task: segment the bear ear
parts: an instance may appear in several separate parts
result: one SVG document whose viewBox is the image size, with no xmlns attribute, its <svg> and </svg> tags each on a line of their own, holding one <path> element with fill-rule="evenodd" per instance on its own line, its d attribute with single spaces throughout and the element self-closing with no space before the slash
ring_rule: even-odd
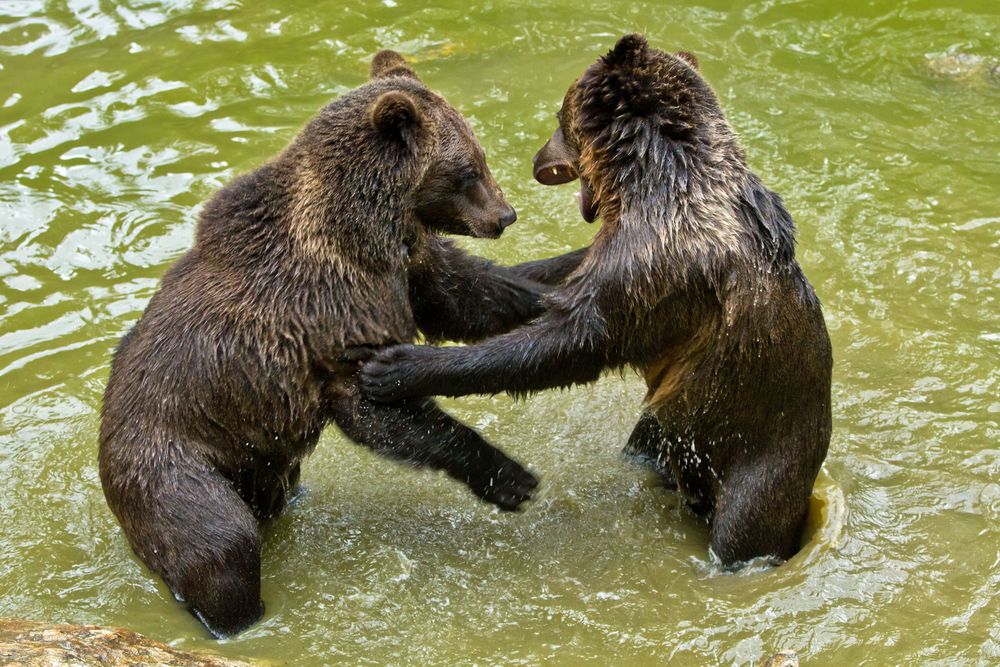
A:
<svg viewBox="0 0 1000 667">
<path fill-rule="evenodd" d="M 700 69 L 698 58 L 693 53 L 686 51 L 677 51 L 672 55 L 682 60 L 692 67 L 696 71 Z"/>
<path fill-rule="evenodd" d="M 422 120 L 421 114 L 412 98 L 403 91 L 389 91 L 378 97 L 369 109 L 368 117 L 373 128 L 383 135 L 409 141 L 420 127 Z"/>
<path fill-rule="evenodd" d="M 391 50 L 381 50 L 372 59 L 370 70 L 370 80 L 397 76 L 401 76 L 419 80 L 416 74 L 406 63 L 402 56 L 396 52 Z"/>
<path fill-rule="evenodd" d="M 629 34 L 622 37 L 608 54 L 602 58 L 608 66 L 627 67 L 636 66 L 645 60 L 649 48 L 645 37 L 640 34 Z"/>
</svg>

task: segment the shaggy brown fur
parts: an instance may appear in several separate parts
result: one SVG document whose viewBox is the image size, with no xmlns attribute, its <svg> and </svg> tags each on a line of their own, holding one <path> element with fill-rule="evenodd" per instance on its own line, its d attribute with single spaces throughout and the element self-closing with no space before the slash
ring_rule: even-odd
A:
<svg viewBox="0 0 1000 667">
<path fill-rule="evenodd" d="M 472 341 L 507 330 L 542 313 L 538 280 L 557 281 L 571 269 L 564 259 L 505 269 L 463 252 L 433 230 L 494 238 L 516 218 L 486 166 L 483 152 L 464 119 L 439 96 L 427 89 L 396 53 L 382 52 L 373 60 L 371 81 L 324 107 L 282 154 L 252 173 L 238 177 L 214 196 L 200 217 L 194 247 L 170 268 L 139 322 L 122 340 L 114 357 L 103 406 L 100 439 L 100 473 L 105 494 L 134 550 L 217 636 L 235 634 L 261 617 L 259 522 L 280 512 L 297 483 L 301 460 L 313 449 L 324 426 L 333 420 L 351 439 L 387 456 L 445 471 L 485 500 L 510 511 L 528 499 L 537 482 L 529 472 L 425 398 L 380 406 L 360 397 L 356 383 L 357 366 L 345 349 L 412 341 L 420 328 L 430 337 Z"/>
<path fill-rule="evenodd" d="M 536 179 L 550 185 L 581 178 L 581 213 L 588 222 L 599 216 L 604 222 L 578 268 L 549 296 L 549 311 L 525 327 L 470 347 L 441 349 L 403 345 L 379 352 L 362 370 L 362 391 L 379 401 L 438 394 L 457 395 L 506 391 L 516 394 L 595 380 L 603 369 L 633 366 L 646 376 L 648 409 L 631 439 L 630 449 L 656 459 L 698 510 L 711 517 L 711 549 L 727 567 L 757 556 L 790 557 L 797 548 L 813 482 L 827 451 L 831 429 L 831 348 L 818 300 L 794 257 L 794 225 L 779 196 L 767 189 L 747 167 L 744 152 L 690 53 L 672 54 L 650 48 L 643 37 L 630 34 L 590 68 L 569 88 L 559 115 L 559 128 L 536 158 Z"/>
</svg>

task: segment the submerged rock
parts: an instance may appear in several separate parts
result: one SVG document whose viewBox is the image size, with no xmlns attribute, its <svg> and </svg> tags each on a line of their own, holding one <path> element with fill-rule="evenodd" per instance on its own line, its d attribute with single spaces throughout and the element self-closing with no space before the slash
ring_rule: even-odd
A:
<svg viewBox="0 0 1000 667">
<path fill-rule="evenodd" d="M 797 654 L 793 651 L 782 651 L 773 655 L 766 659 L 761 663 L 761 667 L 799 667 L 800 663 Z"/>
<path fill-rule="evenodd" d="M 204 654 L 199 654 L 178 650 L 147 638 L 129 629 L 86 625 L 54 624 L 40 622 L 0 618 L 0 665 L 16 665 L 26 667 L 42 667 L 139 666 L 154 665 L 168 667 L 252 667 L 250 663 Z"/>
<path fill-rule="evenodd" d="M 952 80 L 971 83 L 986 82 L 994 84 L 1000 84 L 1000 60 L 962 52 L 947 52 L 926 55 L 926 65 L 930 72 L 939 77 Z"/>
</svg>

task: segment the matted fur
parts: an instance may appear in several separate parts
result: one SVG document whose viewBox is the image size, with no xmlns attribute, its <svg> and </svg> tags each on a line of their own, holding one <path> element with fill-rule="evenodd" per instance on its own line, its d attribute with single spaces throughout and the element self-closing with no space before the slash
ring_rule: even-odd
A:
<svg viewBox="0 0 1000 667">
<path fill-rule="evenodd" d="M 389 457 L 445 471 L 484 500 L 511 511 L 529 498 L 536 481 L 528 471 L 426 399 L 379 406 L 358 395 L 354 349 L 411 341 L 421 329 L 428 337 L 472 341 L 503 332 L 542 313 L 540 281 L 559 281 L 571 267 L 561 259 L 505 268 L 463 252 L 437 231 L 496 237 L 514 218 L 467 123 L 458 112 L 420 82 L 397 54 L 382 51 L 373 62 L 373 80 L 325 106 L 280 155 L 256 170 L 236 178 L 213 196 L 199 216 L 194 246 L 169 269 L 138 323 L 122 340 L 114 357 L 103 404 L 100 437 L 100 473 L 104 492 L 133 549 L 215 635 L 236 634 L 261 616 L 259 523 L 281 511 L 297 483 L 302 459 L 315 447 L 322 429 L 332 420 L 351 439 Z"/>
<path fill-rule="evenodd" d="M 362 390 L 381 401 L 424 395 L 510 392 L 516 395 L 595 380 L 603 370 L 632 366 L 648 381 L 647 410 L 629 441 L 629 452 L 650 459 L 712 522 L 711 548 L 725 565 L 759 556 L 787 557 L 795 553 L 813 482 L 828 448 L 831 426 L 831 349 L 819 302 L 794 257 L 794 225 L 779 196 L 766 188 L 747 166 L 744 152 L 693 56 L 652 49 L 641 35 L 628 35 L 583 73 L 566 94 L 559 116 L 560 127 L 536 158 L 536 178 L 550 185 L 581 178 L 581 212 L 604 221 L 578 266 L 548 298 L 549 310 L 526 327 L 470 347 L 438 349 L 403 345 L 379 353 L 362 371 Z"/>
</svg>

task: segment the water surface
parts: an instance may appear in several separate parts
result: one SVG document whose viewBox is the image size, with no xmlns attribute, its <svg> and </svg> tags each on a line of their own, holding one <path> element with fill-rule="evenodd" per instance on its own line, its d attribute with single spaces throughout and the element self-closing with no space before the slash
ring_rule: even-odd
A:
<svg viewBox="0 0 1000 667">
<path fill-rule="evenodd" d="M 811 664 L 975 665 L 1000 663 L 1000 386 L 1000 193 L 1000 90 L 983 77 L 949 78 L 927 64 L 941 54 L 1000 57 L 1000 4 L 978 0 L 764 1 L 586 2 L 368 2 L 3 0 L 0 17 L 0 615 L 67 622 L 124 625 L 176 645 L 289 664 L 752 664 L 775 649 L 795 649 Z M 723 576 L 706 558 L 707 530 L 672 496 L 617 456 L 639 411 L 644 388 L 633 374 L 517 402 L 503 396 L 447 401 L 447 408 L 533 468 L 544 482 L 536 501 L 521 515 L 498 514 L 442 476 L 396 466 L 348 443 L 330 428 L 303 472 L 307 493 L 267 530 L 263 583 L 268 612 L 263 622 L 235 640 L 214 643 L 131 554 L 101 495 L 96 466 L 98 411 L 112 347 L 140 314 L 166 267 L 190 245 L 198 207 L 217 187 L 275 154 L 326 100 L 363 82 L 369 57 L 380 47 L 393 47 L 411 56 L 420 75 L 470 118 L 521 220 L 498 242 L 467 242 L 467 248 L 507 263 L 550 255 L 587 243 L 594 230 L 579 219 L 571 187 L 545 188 L 530 180 L 530 157 L 554 127 L 553 115 L 568 84 L 621 33 L 642 30 L 656 46 L 695 51 L 763 180 L 783 195 L 799 226 L 799 258 L 823 301 L 835 351 L 833 442 L 826 467 L 846 499 L 845 525 L 837 543 L 785 568 Z"/>
</svg>

